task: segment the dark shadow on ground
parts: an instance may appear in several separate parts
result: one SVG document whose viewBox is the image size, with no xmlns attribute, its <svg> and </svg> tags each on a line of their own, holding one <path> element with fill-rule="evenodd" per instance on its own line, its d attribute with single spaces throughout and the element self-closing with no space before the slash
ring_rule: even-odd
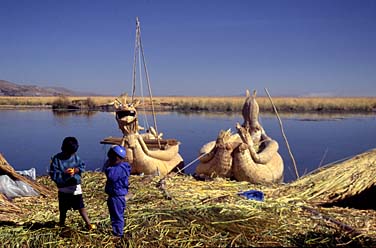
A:
<svg viewBox="0 0 376 248">
<path fill-rule="evenodd" d="M 293 236 L 290 240 L 293 246 L 300 247 L 360 247 L 376 247 L 376 240 L 370 237 L 362 236 L 355 236 L 350 233 L 340 233 L 342 232 L 332 233 L 309 232 L 305 234 L 301 234 Z"/>
<path fill-rule="evenodd" d="M 36 230 L 44 228 L 53 228 L 57 227 L 57 224 L 59 224 L 55 221 L 48 221 L 46 222 L 28 222 L 23 224 L 23 226 L 25 229 L 32 230 Z"/>
</svg>

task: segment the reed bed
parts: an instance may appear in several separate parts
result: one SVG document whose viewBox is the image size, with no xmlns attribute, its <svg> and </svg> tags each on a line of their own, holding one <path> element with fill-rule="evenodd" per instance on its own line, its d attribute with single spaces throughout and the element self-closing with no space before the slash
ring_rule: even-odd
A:
<svg viewBox="0 0 376 248">
<path fill-rule="evenodd" d="M 273 101 L 279 111 L 284 112 L 363 112 L 371 112 L 376 111 L 376 97 L 326 97 L 328 98 L 320 97 L 273 97 Z M 169 97 L 159 98 L 155 101 L 162 103 L 166 106 L 171 106 L 173 109 L 190 111 L 194 110 L 205 111 L 241 111 L 244 103 L 244 99 L 243 95 L 238 97 Z M 273 112 L 272 105 L 267 97 L 258 97 L 257 100 L 261 111 L 269 112 Z"/>
<path fill-rule="evenodd" d="M 126 215 L 125 238 L 117 242 L 111 238 L 111 229 L 104 190 L 105 178 L 101 172 L 88 172 L 84 174 L 83 182 L 84 200 L 91 220 L 99 226 L 97 230 L 89 232 L 85 230 L 82 220 L 77 212 L 68 212 L 67 222 L 68 228 L 57 227 L 58 211 L 56 188 L 48 177 L 39 177 L 38 182 L 51 190 L 52 196 L 42 197 L 16 198 L 13 203 L 24 211 L 15 214 L 12 220 L 0 222 L 0 243 L 5 247 L 115 247 L 119 246 L 136 247 L 234 247 L 245 246 L 268 247 L 325 247 L 340 246 L 347 247 L 376 245 L 376 216 L 374 210 L 364 210 L 322 205 L 328 202 L 332 203 L 357 194 L 363 190 L 374 186 L 371 177 L 375 174 L 373 170 L 376 151 L 372 151 L 344 162 L 337 166 L 329 166 L 289 184 L 275 185 L 258 185 L 217 178 L 205 181 L 198 180 L 188 175 L 171 174 L 167 177 L 131 176 Z M 264 201 L 247 200 L 237 194 L 251 189 L 263 191 L 265 197 Z M 358 169 L 350 169 L 356 164 Z"/>
<path fill-rule="evenodd" d="M 376 97 L 273 97 L 273 101 L 279 112 L 291 113 L 296 112 L 302 113 L 303 112 L 327 112 L 334 113 L 351 112 L 353 113 L 358 112 L 371 113 L 376 111 Z M 181 96 L 158 96 L 153 98 L 154 107 L 158 110 L 198 111 L 221 112 L 240 112 L 243 106 L 244 100 L 244 96 L 232 97 Z M 61 101 L 71 102 L 74 100 L 85 100 L 89 99 L 95 106 L 100 106 L 105 105 L 115 100 L 117 96 L 94 96 L 72 97 L 14 97 L 0 96 L 0 106 L 29 106 L 50 107 L 55 103 Z M 268 112 L 274 112 L 268 97 L 258 97 L 257 99 L 261 111 Z M 151 103 L 149 98 L 145 98 L 140 107 L 150 108 Z"/>
<path fill-rule="evenodd" d="M 0 96 L 0 106 L 32 106 L 47 107 L 51 107 L 54 103 L 59 101 L 64 102 L 64 101 L 71 102 L 75 100 L 85 100 L 89 99 L 95 103 L 93 104 L 99 105 L 103 105 L 112 101 L 116 98 L 112 96 L 47 96 L 37 96 L 33 97 L 27 96 Z"/>
</svg>

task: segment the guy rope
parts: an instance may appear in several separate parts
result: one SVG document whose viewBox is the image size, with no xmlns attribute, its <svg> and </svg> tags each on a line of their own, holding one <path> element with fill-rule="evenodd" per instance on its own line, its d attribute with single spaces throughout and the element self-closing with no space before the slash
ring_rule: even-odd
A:
<svg viewBox="0 0 376 248">
<path fill-rule="evenodd" d="M 141 39 L 141 32 L 140 23 L 138 17 L 136 17 L 136 33 L 135 48 L 133 68 L 132 85 L 132 101 L 134 100 L 136 89 L 136 70 L 137 72 L 136 65 L 138 61 L 139 72 L 140 88 L 140 89 L 142 100 L 143 101 L 144 101 L 143 90 L 142 85 L 143 85 L 141 73 L 142 69 L 141 62 L 143 65 L 143 67 L 147 83 L 149 95 L 153 117 L 154 127 L 158 135 L 158 129 L 156 120 L 156 116 L 152 96 L 152 92 L 150 83 L 150 79 L 146 63 L 144 54 L 144 50 Z M 147 123 L 147 119 L 145 115 L 145 119 L 147 126 L 147 128 L 149 128 L 149 124 Z M 161 147 L 160 143 L 158 138 L 158 142 L 159 148 Z M 144 110 L 144 115 L 145 113 L 145 108 Z"/>
</svg>

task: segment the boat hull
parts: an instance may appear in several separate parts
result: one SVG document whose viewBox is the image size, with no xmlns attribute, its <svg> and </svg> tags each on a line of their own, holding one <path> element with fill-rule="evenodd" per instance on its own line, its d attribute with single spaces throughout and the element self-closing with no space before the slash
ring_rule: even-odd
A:
<svg viewBox="0 0 376 248">
<path fill-rule="evenodd" d="M 159 142 L 156 140 L 144 140 L 142 136 L 138 134 L 133 134 L 123 138 L 111 137 L 106 138 L 100 143 L 104 144 L 123 145 L 127 152 L 127 160 L 131 165 L 131 174 L 160 175 L 165 175 L 177 168 L 182 167 L 183 163 L 183 159 L 178 152 L 179 150 L 179 142 L 173 139 L 167 140 L 160 140 Z"/>
</svg>

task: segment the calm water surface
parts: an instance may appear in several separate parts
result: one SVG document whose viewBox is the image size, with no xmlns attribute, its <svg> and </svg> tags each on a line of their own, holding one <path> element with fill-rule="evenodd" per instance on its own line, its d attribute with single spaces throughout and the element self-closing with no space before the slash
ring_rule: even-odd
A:
<svg viewBox="0 0 376 248">
<path fill-rule="evenodd" d="M 12 166 L 17 170 L 36 168 L 38 175 L 45 175 L 48 170 L 50 157 L 59 151 L 63 138 L 67 136 L 77 136 L 80 146 L 78 153 L 86 163 L 89 170 L 95 170 L 101 168 L 106 158 L 106 153 L 109 146 L 98 143 L 104 138 L 110 136 L 121 136 L 113 113 L 105 112 L 96 112 L 88 114 L 68 113 L 55 113 L 50 110 L 0 110 L 0 151 Z M 332 116 L 324 118 L 310 115 L 300 116 L 281 116 L 286 135 L 297 164 L 300 176 L 304 174 L 326 164 L 357 154 L 376 147 L 376 115 L 366 116 Z M 197 157 L 201 146 L 210 141 L 215 140 L 220 130 L 230 128 L 234 133 L 236 121 L 242 123 L 243 119 L 240 112 L 232 115 L 220 114 L 207 114 L 167 112 L 157 114 L 158 130 L 164 133 L 163 138 L 175 138 L 181 141 L 180 152 L 187 165 Z M 285 182 L 295 180 L 295 173 L 277 119 L 274 115 L 261 115 L 261 122 L 268 135 L 278 141 L 280 146 L 280 153 L 284 160 L 285 166 Z M 153 123 L 150 114 L 139 114 L 141 127 Z M 197 162 L 185 170 L 189 173 L 193 173 Z"/>
</svg>

